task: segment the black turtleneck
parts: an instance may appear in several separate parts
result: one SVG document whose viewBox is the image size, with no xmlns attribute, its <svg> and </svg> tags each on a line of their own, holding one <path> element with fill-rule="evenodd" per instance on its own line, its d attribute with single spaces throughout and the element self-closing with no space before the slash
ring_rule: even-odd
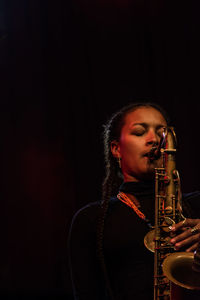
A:
<svg viewBox="0 0 200 300">
<path fill-rule="evenodd" d="M 120 201 L 117 197 L 113 197 L 110 201 L 105 222 L 104 239 L 104 253 L 107 271 L 111 284 L 115 300 L 131 300 L 135 299 L 146 300 L 153 300 L 153 268 L 154 254 L 145 248 L 143 240 L 149 229 L 146 223 L 128 206 Z M 92 203 L 80 210 L 74 217 L 71 228 L 69 245 L 70 251 L 70 262 L 75 299 L 84 300 L 102 300 L 107 299 L 102 295 L 103 285 L 99 263 L 97 258 L 96 235 L 96 231 L 100 205 L 97 203 Z M 151 222 L 154 223 L 154 182 L 151 181 L 147 182 L 126 182 L 121 185 L 119 190 L 129 194 L 133 194 L 139 201 L 141 206 L 140 209 Z M 199 193 L 194 195 L 200 200 Z M 193 196 L 189 194 L 189 200 Z"/>
<path fill-rule="evenodd" d="M 154 181 L 144 181 L 139 182 L 123 182 L 121 186 L 119 188 L 120 191 L 127 193 L 132 194 L 136 197 L 154 195 L 155 188 L 155 184 Z"/>
<path fill-rule="evenodd" d="M 144 245 L 144 237 L 150 229 L 145 222 L 128 206 L 116 198 L 112 198 L 105 223 L 104 243 L 105 247 L 104 251 L 109 275 L 111 280 L 111 283 L 116 299 L 133 299 L 137 297 L 141 299 L 153 299 L 153 254 L 146 249 Z M 140 210 L 153 225 L 154 222 L 154 182 L 124 182 L 118 190 L 128 194 L 132 194 L 137 198 L 140 203 Z"/>
<path fill-rule="evenodd" d="M 148 181 L 146 182 L 125 182 L 120 186 L 119 191 L 121 191 L 125 193 L 134 195 L 138 200 L 140 204 L 140 209 L 145 215 L 147 219 L 149 219 L 151 224 L 154 224 L 154 219 L 155 191 L 155 186 L 154 181 Z"/>
</svg>

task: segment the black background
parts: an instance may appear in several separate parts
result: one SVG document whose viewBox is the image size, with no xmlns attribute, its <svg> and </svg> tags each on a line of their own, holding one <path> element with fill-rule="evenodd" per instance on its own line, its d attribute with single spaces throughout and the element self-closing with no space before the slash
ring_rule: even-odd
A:
<svg viewBox="0 0 200 300">
<path fill-rule="evenodd" d="M 102 127 L 112 112 L 131 101 L 149 100 L 160 104 L 167 110 L 176 129 L 178 140 L 178 152 L 177 161 L 182 183 L 182 190 L 186 192 L 199 189 L 199 83 L 200 51 L 199 40 L 200 32 L 199 1 L 131 0 L 42 0 L 0 0 L 0 80 L 1 84 L 0 111 L 1 138 L 0 157 L 1 173 L 0 242 L 0 282 L 1 294 L 11 297 L 52 296 L 71 299 L 71 286 L 67 261 L 67 238 L 72 215 L 87 202 L 99 200 L 101 196 L 101 184 L 104 172 L 102 136 Z"/>
</svg>

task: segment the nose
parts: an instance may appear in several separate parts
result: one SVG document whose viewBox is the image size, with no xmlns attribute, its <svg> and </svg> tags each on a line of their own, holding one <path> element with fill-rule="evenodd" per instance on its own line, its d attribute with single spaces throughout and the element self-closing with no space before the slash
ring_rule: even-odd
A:
<svg viewBox="0 0 200 300">
<path fill-rule="evenodd" d="M 151 129 L 152 130 L 148 130 L 150 131 L 148 132 L 146 141 L 147 145 L 153 145 L 157 146 L 159 143 L 159 137 L 156 133 L 155 130 Z"/>
</svg>

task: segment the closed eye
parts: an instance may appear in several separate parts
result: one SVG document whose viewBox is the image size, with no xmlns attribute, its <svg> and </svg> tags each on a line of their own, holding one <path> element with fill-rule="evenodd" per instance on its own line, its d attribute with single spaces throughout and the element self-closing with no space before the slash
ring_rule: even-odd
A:
<svg viewBox="0 0 200 300">
<path fill-rule="evenodd" d="M 131 133 L 134 135 L 139 136 L 141 136 L 145 134 L 146 133 L 146 129 L 142 126 L 138 126 L 134 128 Z"/>
</svg>

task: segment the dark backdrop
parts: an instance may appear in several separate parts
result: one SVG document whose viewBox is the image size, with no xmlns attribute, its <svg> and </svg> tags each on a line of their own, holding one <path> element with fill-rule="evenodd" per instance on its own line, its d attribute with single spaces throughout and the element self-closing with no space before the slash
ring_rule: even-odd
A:
<svg viewBox="0 0 200 300">
<path fill-rule="evenodd" d="M 0 213 L 0 254 L 0 294 L 15 298 L 19 297 L 51 295 L 71 299 L 71 287 L 67 259 L 67 240 L 70 223 L 73 215 L 79 208 L 91 201 L 99 200 L 101 196 L 101 183 L 104 171 L 102 137 L 101 139 L 102 126 L 113 111 L 133 100 L 147 99 L 161 104 L 170 114 L 177 133 L 179 144 L 177 162 L 181 176 L 183 192 L 199 189 L 199 79 L 200 53 L 199 38 L 200 34 L 199 7 L 198 1 L 132 0 L 70 0 L 66 1 L 38 0 L 0 0 L 0 96 L 0 131 L 1 135 L 0 160 L 0 192 L 1 196 Z"/>
</svg>

